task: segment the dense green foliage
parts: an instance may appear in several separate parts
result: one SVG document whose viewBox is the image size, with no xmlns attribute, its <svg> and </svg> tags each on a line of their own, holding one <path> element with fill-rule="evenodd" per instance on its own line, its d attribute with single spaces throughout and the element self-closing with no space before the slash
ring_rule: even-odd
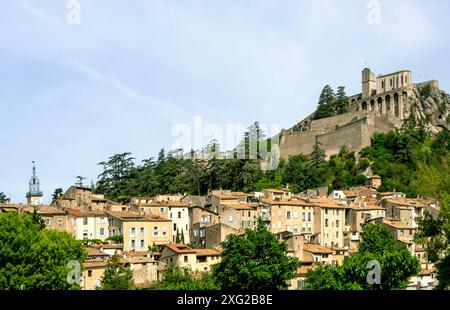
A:
<svg viewBox="0 0 450 310">
<path fill-rule="evenodd" d="M 217 264 L 213 266 L 213 275 L 217 283 L 220 283 L 222 289 L 234 289 L 267 290 L 281 289 L 287 287 L 287 281 L 295 277 L 297 269 L 299 265 L 298 258 L 287 256 L 287 245 L 283 242 L 278 241 L 275 235 L 268 231 L 264 222 L 260 220 L 255 230 L 247 230 L 245 235 L 241 236 L 232 234 L 228 235 L 225 241 L 221 243 L 223 249 L 221 253 L 221 261 Z"/>
<path fill-rule="evenodd" d="M 108 259 L 108 263 L 101 281 L 100 289 L 105 290 L 131 290 L 135 288 L 133 279 L 133 275 L 132 271 L 130 267 L 126 267 L 121 261 L 121 257 L 116 253 Z"/>
<path fill-rule="evenodd" d="M 306 289 L 323 290 L 364 289 L 379 289 L 384 290 L 401 289 L 406 287 L 411 276 L 416 275 L 420 268 L 418 260 L 410 254 L 409 250 L 405 246 L 394 239 L 387 227 L 381 225 L 367 224 L 364 228 L 362 239 L 357 252 L 351 255 L 344 261 L 343 265 L 337 267 L 329 266 L 321 266 L 315 270 L 309 270 L 307 275 L 306 284 Z M 378 261 L 381 268 L 380 276 L 381 281 L 380 284 L 370 284 L 367 280 L 368 274 L 374 269 L 367 266 L 368 262 L 374 260 Z"/>
<path fill-rule="evenodd" d="M 342 114 L 348 111 L 348 99 L 345 92 L 345 88 L 342 86 L 338 87 L 337 93 L 335 94 L 332 88 L 327 84 L 323 89 L 319 97 L 318 106 L 316 111 L 314 115 L 314 119 L 319 119 L 337 115 Z"/>
<path fill-rule="evenodd" d="M 0 203 L 5 203 L 6 199 L 6 195 L 2 192 L 0 192 Z"/>
<path fill-rule="evenodd" d="M 0 289 L 11 289 L 15 290 L 24 289 L 28 290 L 33 289 L 56 290 L 79 289 L 79 285 L 68 284 L 67 278 L 70 271 L 67 267 L 68 262 L 72 260 L 78 261 L 81 267 L 84 261 L 85 253 L 82 243 L 67 233 L 54 230 L 44 229 L 38 216 L 25 213 L 10 212 L 8 213 L 0 213 Z"/>
<path fill-rule="evenodd" d="M 161 290 L 214 290 L 218 289 L 218 287 L 213 279 L 212 274 L 208 272 L 204 272 L 198 275 L 193 275 L 191 271 L 187 268 L 184 268 L 174 264 L 170 264 L 165 272 L 164 272 L 162 281 L 157 281 L 151 284 L 150 289 Z"/>
<path fill-rule="evenodd" d="M 391 191 L 395 190 L 403 192 L 409 197 L 426 196 L 434 197 L 439 199 L 448 205 L 450 196 L 450 158 L 449 154 L 450 146 L 450 133 L 446 130 L 441 131 L 434 140 L 422 130 L 413 130 L 409 129 L 404 131 L 392 131 L 386 134 L 375 134 L 372 140 L 371 146 L 362 150 L 361 156 L 372 162 L 371 166 L 374 172 L 382 177 L 382 182 L 381 191 Z"/>
<path fill-rule="evenodd" d="M 450 214 L 449 205 L 448 203 L 442 207 L 440 213 L 434 217 L 430 214 L 426 212 L 423 218 L 419 220 L 420 230 L 416 236 L 416 242 L 424 245 L 427 251 L 428 260 L 436 264 L 437 270 L 438 285 L 436 289 L 450 289 Z"/>
<path fill-rule="evenodd" d="M 288 184 L 294 192 L 300 192 L 306 189 L 326 186 L 331 191 L 366 184 L 366 178 L 363 173 L 370 166 L 373 172 L 382 177 L 381 191 L 403 191 L 408 197 L 427 196 L 436 197 L 448 205 L 450 189 L 449 155 L 450 135 L 448 130 L 444 130 L 434 139 L 423 130 L 407 128 L 374 135 L 371 146 L 362 150 L 358 162 L 354 153 L 342 146 L 338 154 L 332 155 L 328 161 L 324 160 L 324 152 L 317 141 L 312 154 L 291 156 L 288 162 L 281 161 L 276 169 L 262 172 L 259 163 L 260 158 L 250 159 L 248 152 L 251 143 L 259 144 L 265 136 L 255 122 L 244 136 L 241 145 L 225 160 L 218 155 L 220 146 L 214 141 L 207 148 L 212 155 L 209 160 L 199 160 L 175 156 L 162 150 L 156 160 L 152 158 L 143 161 L 142 165 L 135 166 L 130 153 L 113 155 L 107 162 L 100 163 L 104 166 L 104 172 L 99 176 L 96 191 L 105 193 L 108 198 L 125 202 L 133 196 L 152 196 L 162 193 L 206 194 L 209 189 L 221 188 L 247 192 L 260 190 L 264 188 L 279 188 Z M 238 149 L 245 150 L 245 159 L 237 159 Z"/>
</svg>

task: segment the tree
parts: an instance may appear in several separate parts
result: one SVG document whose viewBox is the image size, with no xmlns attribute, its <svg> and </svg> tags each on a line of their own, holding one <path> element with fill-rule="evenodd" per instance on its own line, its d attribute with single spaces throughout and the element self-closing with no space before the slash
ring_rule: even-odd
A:
<svg viewBox="0 0 450 310">
<path fill-rule="evenodd" d="M 268 231 L 266 225 L 263 221 L 259 220 L 255 230 L 246 230 L 246 234 L 242 236 L 232 234 L 228 235 L 225 241 L 221 243 L 223 249 L 221 253 L 221 261 L 217 264 L 213 266 L 213 274 L 217 283 L 220 283 L 222 289 L 272 290 L 286 288 L 288 280 L 294 278 L 299 264 L 297 258 L 286 255 L 287 248 L 286 244 L 278 241 L 274 234 Z"/>
<path fill-rule="evenodd" d="M 325 160 L 325 151 L 320 148 L 320 141 L 319 143 L 318 138 L 316 135 L 315 143 L 313 147 L 313 151 L 311 154 L 311 161 L 316 165 L 318 165 L 324 162 Z"/>
<path fill-rule="evenodd" d="M 78 273 L 67 266 L 72 260 L 82 268 L 86 254 L 83 245 L 66 232 L 45 229 L 28 213 L 9 212 L 0 214 L 0 290 L 17 290 L 22 289 L 57 290 L 80 289 L 79 285 L 74 281 L 68 281 L 68 277 L 73 273 L 73 280 L 79 279 L 81 268 Z"/>
<path fill-rule="evenodd" d="M 319 119 L 329 117 L 334 115 L 333 103 L 335 99 L 334 100 L 335 97 L 333 89 L 328 85 L 326 85 L 323 89 L 319 97 L 318 106 L 316 111 L 314 115 L 314 119 Z"/>
<path fill-rule="evenodd" d="M 335 115 L 343 114 L 344 113 L 348 112 L 348 98 L 346 95 L 344 86 L 340 86 L 337 91 L 335 100 L 333 103 L 333 108 Z"/>
<path fill-rule="evenodd" d="M 117 253 L 108 259 L 107 266 L 101 281 L 100 289 L 105 290 L 131 290 L 135 288 L 133 280 L 133 274 L 130 267 L 125 267 L 121 261 L 121 257 Z"/>
<path fill-rule="evenodd" d="M 119 243 L 123 243 L 123 235 L 121 235 L 115 234 L 117 235 L 113 235 L 107 238 L 107 240 L 115 241 L 115 242 Z"/>
<path fill-rule="evenodd" d="M 56 188 L 52 196 L 52 202 L 56 201 L 57 198 L 61 197 L 61 196 L 63 193 L 63 189 L 61 188 Z"/>
<path fill-rule="evenodd" d="M 380 224 L 366 224 L 363 231 L 362 240 L 358 248 L 358 252 L 351 255 L 345 260 L 342 266 L 336 267 L 325 267 L 314 270 L 309 270 L 307 275 L 306 284 L 307 289 L 379 289 L 383 290 L 402 289 L 407 286 L 410 278 L 418 273 L 420 269 L 418 260 L 412 256 L 408 249 L 402 244 L 395 240 L 388 228 Z M 368 283 L 367 278 L 369 273 L 374 269 L 367 266 L 370 261 L 375 261 L 380 264 L 381 272 L 381 280 L 380 284 L 374 284 Z"/>
<path fill-rule="evenodd" d="M 181 243 L 185 244 L 185 241 L 183 227 L 181 230 Z"/>
<path fill-rule="evenodd" d="M 166 270 L 163 272 L 163 280 L 152 283 L 150 289 L 163 290 L 213 290 L 218 289 L 218 287 L 214 280 L 210 272 L 204 272 L 197 276 L 193 275 L 189 269 L 185 267 L 184 268 L 174 264 L 169 264 Z"/>
<path fill-rule="evenodd" d="M 2 192 L 0 192 L 0 203 L 5 203 L 6 201 L 6 195 Z"/>
</svg>

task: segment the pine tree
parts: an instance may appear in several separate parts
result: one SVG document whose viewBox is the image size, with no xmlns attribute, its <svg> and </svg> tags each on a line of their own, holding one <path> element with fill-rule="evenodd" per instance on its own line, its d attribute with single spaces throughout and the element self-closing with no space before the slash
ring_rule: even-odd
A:
<svg viewBox="0 0 450 310">
<path fill-rule="evenodd" d="M 344 86 L 340 86 L 337 91 L 336 98 L 333 105 L 335 114 L 336 115 L 342 114 L 348 112 L 348 98 L 346 95 Z"/>
<path fill-rule="evenodd" d="M 184 232 L 182 228 L 181 231 L 181 243 L 185 244 Z"/>
<path fill-rule="evenodd" d="M 133 274 L 130 267 L 125 267 L 121 261 L 119 254 L 114 254 L 108 261 L 106 269 L 103 276 L 101 280 L 101 284 L 100 288 L 104 290 L 129 290 L 134 289 Z"/>
<path fill-rule="evenodd" d="M 320 148 L 320 141 L 319 143 L 317 136 L 313 147 L 313 151 L 311 154 L 311 161 L 316 165 L 318 165 L 324 162 L 325 160 L 325 151 Z"/>
<path fill-rule="evenodd" d="M 335 97 L 333 89 L 328 85 L 326 85 L 323 89 L 320 95 L 317 109 L 314 116 L 315 119 L 319 119 L 329 117 L 334 115 L 333 107 L 333 103 L 335 99 Z"/>
</svg>

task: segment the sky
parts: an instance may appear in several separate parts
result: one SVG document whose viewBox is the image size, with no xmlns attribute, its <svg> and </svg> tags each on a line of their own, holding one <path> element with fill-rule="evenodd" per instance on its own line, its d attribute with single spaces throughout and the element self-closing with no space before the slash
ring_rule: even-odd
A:
<svg viewBox="0 0 450 310">
<path fill-rule="evenodd" d="M 361 70 L 367 66 L 377 75 L 405 69 L 411 70 L 414 82 L 438 79 L 442 90 L 450 92 L 450 44 L 448 38 L 450 2 L 443 0 L 423 1 L 415 0 L 190 0 L 3 0 L 0 16 L 0 189 L 15 202 L 24 202 L 34 160 L 44 195 L 44 202 L 49 204 L 54 188 L 68 189 L 79 175 L 95 181 L 101 170 L 98 163 L 117 153 L 131 152 L 138 163 L 143 159 L 156 156 L 161 147 L 170 150 L 180 138 L 191 141 L 194 148 L 205 144 L 211 139 L 211 128 L 222 129 L 226 135 L 228 126 L 246 126 L 256 121 L 271 128 L 288 128 L 315 110 L 321 89 L 328 83 L 334 88 L 344 85 L 348 95 L 359 93 L 361 89 Z"/>
</svg>

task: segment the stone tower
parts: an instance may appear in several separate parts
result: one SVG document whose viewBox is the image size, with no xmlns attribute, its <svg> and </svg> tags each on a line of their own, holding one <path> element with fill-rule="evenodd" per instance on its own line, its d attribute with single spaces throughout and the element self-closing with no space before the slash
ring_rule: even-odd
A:
<svg viewBox="0 0 450 310">
<path fill-rule="evenodd" d="M 32 175 L 32 176 L 29 182 L 29 190 L 26 195 L 28 205 L 40 205 L 42 204 L 42 200 L 43 194 L 40 190 L 40 182 L 38 178 L 37 179 L 35 163 L 33 160 Z"/>
<path fill-rule="evenodd" d="M 362 72 L 362 98 L 367 98 L 375 94 L 376 93 L 377 85 L 376 86 L 377 80 L 375 74 L 371 72 L 372 71 L 368 68 L 364 68 Z"/>
</svg>

